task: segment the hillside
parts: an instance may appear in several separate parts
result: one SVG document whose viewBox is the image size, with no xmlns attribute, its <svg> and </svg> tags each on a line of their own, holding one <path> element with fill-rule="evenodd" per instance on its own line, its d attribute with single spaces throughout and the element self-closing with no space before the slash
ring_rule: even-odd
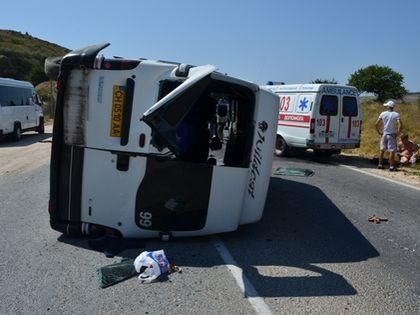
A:
<svg viewBox="0 0 420 315">
<path fill-rule="evenodd" d="M 22 33 L 10 30 L 0 30 L 0 77 L 7 77 L 16 79 L 29 81 L 36 85 L 41 82 L 48 80 L 44 73 L 44 61 L 46 57 L 53 56 L 60 56 L 65 54 L 71 50 L 60 46 L 31 36 L 27 33 L 23 34 Z"/>
</svg>

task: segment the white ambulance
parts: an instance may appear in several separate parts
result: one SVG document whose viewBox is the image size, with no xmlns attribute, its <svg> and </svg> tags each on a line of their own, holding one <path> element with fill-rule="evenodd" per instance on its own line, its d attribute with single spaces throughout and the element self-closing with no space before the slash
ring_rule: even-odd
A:
<svg viewBox="0 0 420 315">
<path fill-rule="evenodd" d="M 268 85 L 261 87 L 277 94 L 279 98 L 279 113 L 275 154 L 279 156 L 287 155 L 290 148 L 303 149 L 311 148 L 317 154 L 326 156 L 337 153 L 344 149 L 358 148 L 360 144 L 360 137 L 362 121 L 357 88 L 349 86 L 332 84 L 296 84 L 292 85 Z"/>
<path fill-rule="evenodd" d="M 28 82 L 6 78 L 0 78 L 0 135 L 9 135 L 16 141 L 20 140 L 22 132 L 31 130 L 36 131 L 39 133 L 44 133 L 44 120 L 42 107 L 34 88 L 32 84 Z"/>
<path fill-rule="evenodd" d="M 262 217 L 270 176 L 275 141 L 278 109 L 278 97 L 252 83 L 240 80 L 220 73 L 212 65 L 194 66 L 170 62 L 139 59 L 108 59 L 97 53 L 110 44 L 99 44 L 73 51 L 59 59 L 46 59 L 46 73 L 53 76 L 58 73 L 58 94 L 53 132 L 49 209 L 52 228 L 68 235 L 112 234 L 126 237 L 191 236 L 233 231 L 240 225 L 258 221 Z M 229 134 L 220 150 L 212 150 L 209 126 L 215 114 L 216 104 L 220 96 L 230 101 L 231 120 Z"/>
</svg>

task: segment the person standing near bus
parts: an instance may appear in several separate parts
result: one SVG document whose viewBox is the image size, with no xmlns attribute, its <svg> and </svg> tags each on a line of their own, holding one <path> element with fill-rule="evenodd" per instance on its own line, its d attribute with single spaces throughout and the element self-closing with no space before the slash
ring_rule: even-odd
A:
<svg viewBox="0 0 420 315">
<path fill-rule="evenodd" d="M 397 150 L 397 135 L 401 132 L 402 126 L 402 122 L 400 116 L 400 114 L 394 111 L 395 102 L 391 100 L 383 104 L 388 109 L 381 113 L 378 118 L 375 125 L 376 129 L 378 133 L 381 137 L 380 144 L 380 154 L 379 158 L 378 169 L 383 169 L 383 160 L 385 151 L 389 151 L 390 171 L 396 171 L 395 154 Z"/>
</svg>

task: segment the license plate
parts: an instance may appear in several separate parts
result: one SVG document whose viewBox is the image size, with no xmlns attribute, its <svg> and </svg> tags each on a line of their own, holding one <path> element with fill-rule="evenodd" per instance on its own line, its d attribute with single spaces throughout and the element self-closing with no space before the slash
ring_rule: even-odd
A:
<svg viewBox="0 0 420 315">
<path fill-rule="evenodd" d="M 334 131 L 330 131 L 327 133 L 324 131 L 320 131 L 318 135 L 320 137 L 334 137 L 335 134 Z"/>
<path fill-rule="evenodd" d="M 114 85 L 113 88 L 112 113 L 111 111 L 110 135 L 112 137 L 121 137 L 122 123 L 122 118 L 124 103 L 125 90 L 125 86 Z"/>
</svg>

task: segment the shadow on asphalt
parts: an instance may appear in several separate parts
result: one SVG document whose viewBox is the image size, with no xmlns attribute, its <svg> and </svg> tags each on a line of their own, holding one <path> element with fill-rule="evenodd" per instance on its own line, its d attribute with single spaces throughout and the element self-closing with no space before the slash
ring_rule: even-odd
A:
<svg viewBox="0 0 420 315">
<path fill-rule="evenodd" d="M 40 134 L 33 132 L 30 132 L 22 134 L 22 137 L 20 141 L 15 141 L 10 139 L 6 136 L 1 137 L 0 140 L 0 148 L 5 147 L 22 147 L 29 146 L 37 142 L 41 142 L 48 138 L 52 137 L 52 133 L 48 133 Z"/>
<path fill-rule="evenodd" d="M 295 162 L 311 162 L 319 164 L 330 165 L 338 164 L 351 166 L 355 167 L 359 167 L 376 169 L 378 164 L 378 158 L 374 158 L 370 159 L 364 157 L 340 154 L 338 155 L 324 156 L 320 156 L 311 151 L 296 150 L 288 157 L 279 157 L 279 159 L 292 160 Z M 389 165 L 388 159 L 384 158 L 382 165 Z"/>
<path fill-rule="evenodd" d="M 220 235 L 222 240 L 257 291 L 261 297 L 294 297 L 352 295 L 357 294 L 356 289 L 341 275 L 316 264 L 343 263 L 359 262 L 379 256 L 378 252 L 319 188 L 306 184 L 278 178 L 271 178 L 264 215 L 259 223 L 243 226 L 238 231 Z M 90 238 L 72 238 L 60 236 L 59 241 L 83 248 L 108 252 L 124 250 L 114 255 L 126 258 L 135 258 L 142 250 L 151 250 L 164 249 L 170 261 L 182 267 L 196 267 L 207 268 L 225 264 L 213 246 L 213 237 L 179 238 L 166 243 L 159 240 L 137 240 L 139 243 L 123 243 L 113 245 L 109 243 L 109 248 L 92 248 L 89 244 Z M 262 275 L 256 267 L 267 267 L 286 276 Z M 294 270 L 298 271 L 298 275 L 293 275 Z M 106 240 L 101 244 L 108 244 Z M 186 272 L 182 276 L 188 276 Z"/>
<path fill-rule="evenodd" d="M 319 188 L 306 184 L 278 178 L 272 178 L 270 184 L 265 211 L 262 221 L 257 224 L 243 227 L 236 235 L 232 234 L 226 241 L 234 256 L 245 257 L 237 260 L 247 261 L 248 265 L 243 267 L 248 277 L 260 295 L 266 297 L 288 297 L 311 296 L 352 295 L 358 293 L 342 275 L 330 271 L 316 264 L 345 263 L 358 262 L 379 256 L 379 252 L 370 243 L 354 226 Z M 302 276 L 292 276 L 278 277 L 261 275 L 254 266 L 283 266 L 297 268 Z M 236 249 L 242 242 L 247 244 L 240 254 Z"/>
</svg>

